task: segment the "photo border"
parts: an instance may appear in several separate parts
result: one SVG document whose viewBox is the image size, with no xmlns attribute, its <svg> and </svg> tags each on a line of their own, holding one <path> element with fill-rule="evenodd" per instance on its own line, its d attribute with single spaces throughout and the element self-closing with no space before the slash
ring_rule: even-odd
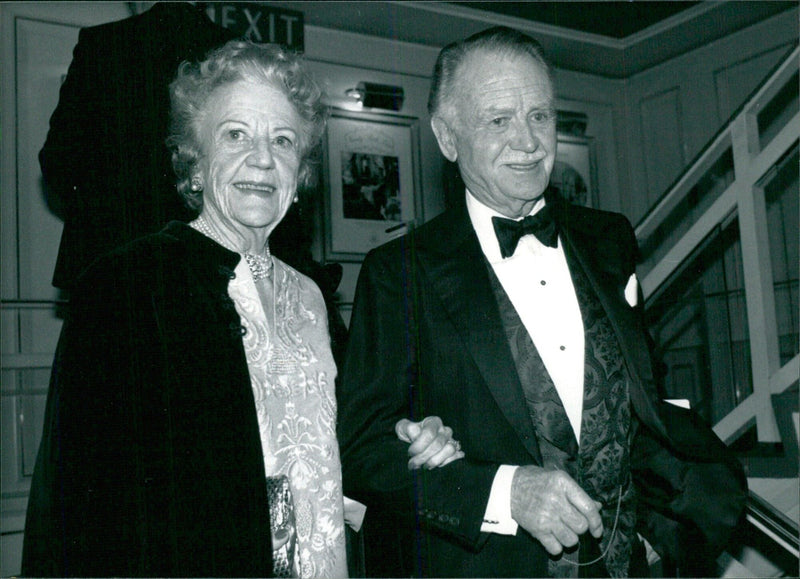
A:
<svg viewBox="0 0 800 579">
<path fill-rule="evenodd" d="M 361 262 L 369 250 L 407 232 L 410 225 L 423 223 L 423 211 L 419 151 L 419 118 L 340 109 L 333 109 L 329 120 L 323 148 L 323 173 L 325 181 L 324 208 L 324 257 L 326 261 Z M 398 160 L 401 221 L 388 221 L 344 218 L 344 192 L 341 162 L 342 152 L 397 156 Z"/>
</svg>

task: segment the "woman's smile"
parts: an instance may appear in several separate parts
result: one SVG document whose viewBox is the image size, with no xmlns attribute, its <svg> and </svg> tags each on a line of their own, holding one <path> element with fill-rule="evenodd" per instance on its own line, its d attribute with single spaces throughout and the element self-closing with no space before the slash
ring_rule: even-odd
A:
<svg viewBox="0 0 800 579">
<path fill-rule="evenodd" d="M 273 193 L 277 188 L 273 185 L 261 182 L 244 181 L 242 182 L 235 182 L 232 186 L 243 192 L 264 193 L 269 194 Z"/>
</svg>

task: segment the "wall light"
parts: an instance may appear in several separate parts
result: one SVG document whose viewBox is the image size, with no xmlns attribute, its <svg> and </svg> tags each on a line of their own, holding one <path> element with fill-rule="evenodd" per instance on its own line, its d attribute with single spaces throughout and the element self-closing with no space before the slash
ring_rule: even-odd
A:
<svg viewBox="0 0 800 579">
<path fill-rule="evenodd" d="M 346 91 L 347 96 L 361 103 L 364 107 L 385 109 L 398 111 L 402 108 L 404 97 L 404 92 L 402 87 L 365 82 L 359 82 L 355 88 L 351 88 Z"/>
</svg>

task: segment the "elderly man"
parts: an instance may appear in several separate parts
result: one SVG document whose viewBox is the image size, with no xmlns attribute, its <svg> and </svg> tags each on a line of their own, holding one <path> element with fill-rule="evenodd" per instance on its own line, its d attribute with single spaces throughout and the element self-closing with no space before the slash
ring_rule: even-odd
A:
<svg viewBox="0 0 800 579">
<path fill-rule="evenodd" d="M 340 396 L 340 428 L 346 492 L 368 504 L 365 533 L 367 574 L 469 577 L 623 576 L 647 574 L 640 532 L 660 554 L 677 562 L 682 574 L 705 573 L 742 514 L 746 487 L 741 468 L 710 430 L 683 411 L 660 402 L 634 273 L 637 248 L 632 227 L 623 216 L 564 204 L 546 191 L 556 155 L 556 112 L 552 72 L 537 41 L 508 28 L 494 28 L 444 48 L 437 59 L 429 102 L 432 128 L 444 157 L 457 163 L 466 188 L 466 203 L 367 255 L 359 279 Z M 393 428 L 398 419 L 438 414 L 452 428 L 467 457 L 444 468 L 412 472 L 396 467 L 408 448 L 395 438 Z"/>
</svg>

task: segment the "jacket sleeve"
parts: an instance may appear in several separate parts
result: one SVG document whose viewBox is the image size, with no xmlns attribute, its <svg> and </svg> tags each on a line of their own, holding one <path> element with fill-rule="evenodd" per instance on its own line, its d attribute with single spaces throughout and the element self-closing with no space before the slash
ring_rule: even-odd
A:
<svg viewBox="0 0 800 579">
<path fill-rule="evenodd" d="M 347 350 L 338 396 L 339 406 L 339 438 L 342 449 L 345 493 L 368 504 L 367 520 L 377 516 L 395 521 L 394 528 L 435 528 L 438 533 L 477 549 L 485 538 L 481 536 L 480 527 L 497 465 L 472 462 L 466 458 L 442 468 L 408 471 L 408 444 L 398 440 L 394 430 L 395 423 L 403 417 L 418 421 L 430 414 L 421 404 L 417 392 L 420 380 L 418 358 L 427 354 L 418 351 L 417 336 L 420 312 L 414 286 L 420 282 L 412 277 L 420 274 L 407 252 L 392 252 L 384 248 L 370 254 L 364 262 L 358 282 Z"/>
<path fill-rule="evenodd" d="M 705 576 L 713 563 L 725 547 L 744 514 L 747 500 L 747 484 L 742 465 L 713 432 L 694 412 L 664 403 L 661 410 L 671 441 L 667 442 L 645 427 L 640 430 L 635 441 L 632 459 L 634 479 L 640 494 L 640 509 L 639 530 L 661 556 L 677 564 L 684 576 Z"/>
</svg>

